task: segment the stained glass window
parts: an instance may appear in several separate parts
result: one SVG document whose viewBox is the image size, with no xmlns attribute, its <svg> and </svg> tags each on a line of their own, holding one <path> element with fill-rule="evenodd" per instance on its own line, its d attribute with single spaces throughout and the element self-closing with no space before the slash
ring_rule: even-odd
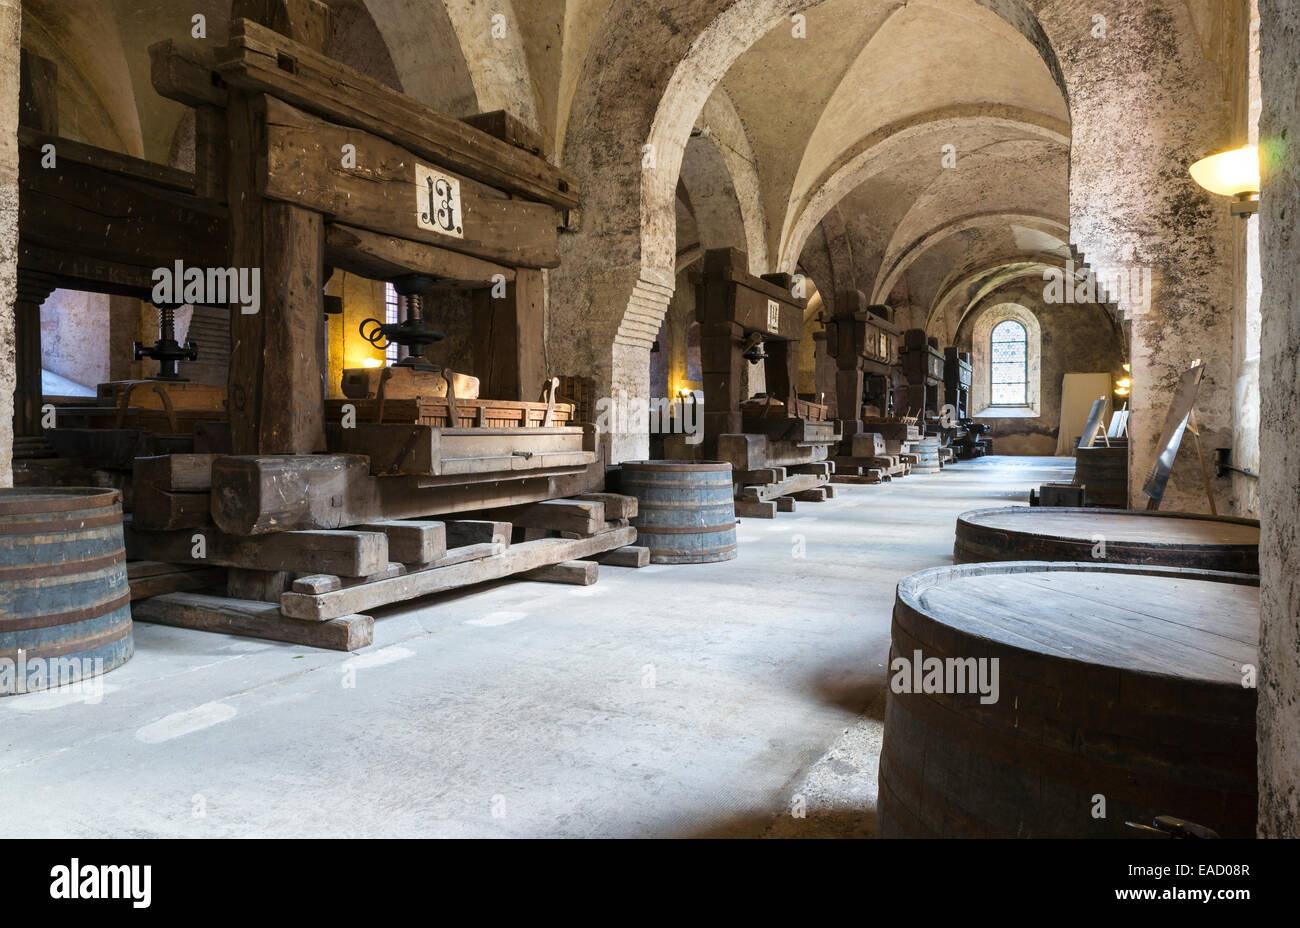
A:
<svg viewBox="0 0 1300 928">
<path fill-rule="evenodd" d="M 397 292 L 392 283 L 385 283 L 385 323 L 390 324 L 395 324 L 399 322 L 399 300 Z M 387 360 L 390 365 L 398 361 L 398 344 L 389 341 L 385 350 Z"/>
<path fill-rule="evenodd" d="M 991 405 L 1025 405 L 1027 401 L 1027 331 L 1023 325 L 1013 320 L 1004 320 L 994 327 L 991 337 Z"/>
</svg>

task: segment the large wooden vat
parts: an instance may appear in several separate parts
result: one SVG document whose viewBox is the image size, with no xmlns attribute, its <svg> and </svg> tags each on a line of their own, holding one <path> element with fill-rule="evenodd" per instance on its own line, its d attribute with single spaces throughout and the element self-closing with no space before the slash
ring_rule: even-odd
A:
<svg viewBox="0 0 1300 928">
<path fill-rule="evenodd" d="M 1128 509 L 1128 449 L 1127 442 L 1112 441 L 1112 445 L 1108 447 L 1103 444 L 1088 448 L 1076 448 L 1076 458 L 1074 483 L 1084 487 L 1085 506 Z"/>
<path fill-rule="evenodd" d="M 113 669 L 132 657 L 133 645 L 129 591 L 126 574 L 120 495 L 113 490 L 70 488 L 0 489 L 0 697 L 71 682 Z"/>
<path fill-rule="evenodd" d="M 1118 837 L 1135 835 L 1125 821 L 1149 823 L 1157 814 L 1181 817 L 1234 837 L 1254 836 L 1256 808 L 1255 705 L 1252 671 L 1257 661 L 1259 592 L 1255 576 L 1171 568 L 1067 563 L 1019 562 L 935 568 L 907 577 L 897 589 L 879 785 L 879 829 L 881 836 Z M 996 683 L 996 699 L 985 703 L 979 691 L 960 693 L 958 669 L 981 669 Z M 934 693 L 917 686 L 913 669 L 936 657 L 950 677 Z"/>
<path fill-rule="evenodd" d="M 620 491 L 638 498 L 638 516 L 632 521 L 637 529 L 637 545 L 649 547 L 651 562 L 668 564 L 708 563 L 734 559 L 737 553 L 731 464 L 719 462 L 641 461 L 621 464 Z"/>
<path fill-rule="evenodd" d="M 1121 511 L 1102 509 L 1020 507 L 968 511 L 957 518 L 954 561 L 960 563 L 1037 560 L 1048 561 L 1076 561 L 1169 566 L 1258 574 L 1259 521 L 1176 512 Z"/>
</svg>

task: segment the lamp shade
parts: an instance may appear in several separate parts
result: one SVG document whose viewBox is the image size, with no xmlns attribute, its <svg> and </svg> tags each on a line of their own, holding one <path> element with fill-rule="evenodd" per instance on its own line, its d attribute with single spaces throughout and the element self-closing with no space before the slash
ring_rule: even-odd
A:
<svg viewBox="0 0 1300 928">
<path fill-rule="evenodd" d="M 1213 193 L 1226 196 L 1240 197 L 1259 194 L 1261 186 L 1258 146 L 1247 146 L 1242 148 L 1213 155 L 1196 162 L 1190 168 L 1191 176 L 1199 185 Z"/>
</svg>

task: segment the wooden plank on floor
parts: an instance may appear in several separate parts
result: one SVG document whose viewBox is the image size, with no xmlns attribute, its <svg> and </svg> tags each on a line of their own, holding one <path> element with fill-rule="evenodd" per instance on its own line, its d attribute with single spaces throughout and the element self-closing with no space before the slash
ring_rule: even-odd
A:
<svg viewBox="0 0 1300 928">
<path fill-rule="evenodd" d="M 650 565 L 650 551 L 648 547 L 632 545 L 616 549 L 596 555 L 591 555 L 589 559 L 603 565 L 630 568 L 640 568 Z"/>
<path fill-rule="evenodd" d="M 591 560 L 579 560 L 563 562 L 534 569 L 520 574 L 521 578 L 530 580 L 571 585 L 588 586 L 597 582 L 599 574 L 599 564 Z"/>
<path fill-rule="evenodd" d="M 282 597 L 281 607 L 285 614 L 298 618 L 318 621 L 500 578 L 547 565 L 581 558 L 630 544 L 636 539 L 636 529 L 630 527 L 587 538 L 573 540 L 551 538 L 515 545 L 496 555 L 467 563 L 410 573 L 405 576 L 317 595 L 289 592 Z"/>
<path fill-rule="evenodd" d="M 747 518 L 770 519 L 774 518 L 777 508 L 775 501 L 744 499 L 737 499 L 734 503 L 735 512 L 738 517 Z"/>
<path fill-rule="evenodd" d="M 236 600 L 194 593 L 172 593 L 144 600 L 133 606 L 133 620 L 279 641 L 332 650 L 351 651 L 367 646 L 373 642 L 373 620 L 370 616 L 348 614 L 325 621 L 306 622 L 285 617 L 276 604 Z"/>
<path fill-rule="evenodd" d="M 510 522 L 490 520 L 455 520 L 445 522 L 446 539 L 449 551 L 462 546 L 496 543 L 508 547 L 511 540 L 513 527 Z"/>
</svg>

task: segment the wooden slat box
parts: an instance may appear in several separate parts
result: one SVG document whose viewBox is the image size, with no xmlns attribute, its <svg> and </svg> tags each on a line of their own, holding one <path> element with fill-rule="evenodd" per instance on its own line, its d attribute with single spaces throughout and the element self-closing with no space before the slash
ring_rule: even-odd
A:
<svg viewBox="0 0 1300 928">
<path fill-rule="evenodd" d="M 526 428 L 543 427 L 548 404 L 537 402 L 486 400 L 456 400 L 457 422 L 450 423 L 449 402 L 444 398 L 423 397 L 414 399 L 385 400 L 383 407 L 383 422 L 459 428 Z M 378 400 L 332 399 L 326 403 L 327 419 L 333 423 L 341 420 L 344 405 L 355 406 L 357 423 L 376 422 Z M 572 420 L 574 407 L 570 404 L 555 403 L 551 425 L 562 426 Z"/>
</svg>

